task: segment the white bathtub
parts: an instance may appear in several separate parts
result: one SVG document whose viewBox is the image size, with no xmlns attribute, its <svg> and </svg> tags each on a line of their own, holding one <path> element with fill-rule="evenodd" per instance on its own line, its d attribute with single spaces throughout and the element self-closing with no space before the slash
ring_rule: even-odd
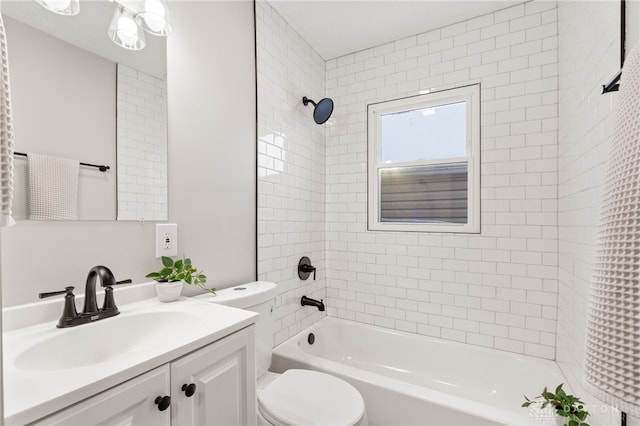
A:
<svg viewBox="0 0 640 426">
<path fill-rule="evenodd" d="M 274 349 L 271 369 L 277 373 L 292 368 L 306 368 L 330 373 L 345 379 L 356 387 L 364 397 L 370 425 L 431 425 L 436 426 L 531 425 L 556 424 L 552 421 L 531 417 L 528 410 L 521 407 L 524 394 L 531 397 L 539 394 L 545 386 L 553 387 L 565 381 L 555 362 L 516 354 L 381 328 L 364 324 L 326 317 Z M 315 334 L 315 342 L 312 346 L 306 341 L 309 333 Z"/>
</svg>

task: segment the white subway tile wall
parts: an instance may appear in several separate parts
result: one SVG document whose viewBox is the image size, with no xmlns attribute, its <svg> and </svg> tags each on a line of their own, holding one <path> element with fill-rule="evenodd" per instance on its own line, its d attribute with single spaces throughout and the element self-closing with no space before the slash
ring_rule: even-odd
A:
<svg viewBox="0 0 640 426">
<path fill-rule="evenodd" d="M 118 64 L 117 78 L 118 83 L 117 96 L 117 140 L 118 220 L 168 220 L 167 186 L 167 155 L 166 84 L 164 80 L 122 64 Z"/>
<path fill-rule="evenodd" d="M 556 1 L 533 1 L 456 24 L 326 61 L 326 91 L 336 104 L 334 116 L 326 128 L 326 282 L 329 315 L 376 325 L 551 359 L 555 357 L 558 249 L 557 196 L 558 54 Z M 481 83 L 481 235 L 465 235 L 367 231 L 367 104 L 476 83 Z"/>
<path fill-rule="evenodd" d="M 317 102 L 325 96 L 325 62 L 286 22 L 267 2 L 256 2 L 258 107 L 258 279 L 276 282 L 278 286 L 275 311 L 274 344 L 278 344 L 320 319 L 325 314 L 312 307 L 301 307 L 300 300 L 303 295 L 317 299 L 325 299 L 325 127 L 314 124 L 312 106 L 303 106 L 301 97 L 306 96 Z M 311 277 L 303 282 L 297 275 L 298 260 L 307 255 L 317 269 L 316 281 Z"/>
<path fill-rule="evenodd" d="M 621 424 L 611 408 L 591 399 L 582 387 L 584 380 L 584 356 L 586 333 L 586 322 L 595 243 L 601 203 L 606 162 L 614 129 L 617 93 L 601 94 L 601 85 L 609 81 L 620 68 L 619 46 L 620 42 L 620 7 L 618 2 L 596 1 L 592 2 L 560 1 L 559 6 L 559 35 L 560 75 L 558 180 L 559 260 L 558 278 L 559 286 L 557 337 L 557 360 L 573 389 L 592 407 L 590 424 L 610 425 Z"/>
<path fill-rule="evenodd" d="M 257 2 L 259 119 L 259 276 L 279 283 L 275 345 L 322 317 L 297 306 L 301 295 L 327 296 L 328 315 L 453 340 L 547 358 L 557 358 L 572 389 L 589 404 L 592 424 L 619 424 L 617 411 L 591 398 L 582 387 L 586 314 L 605 163 L 613 130 L 616 94 L 600 95 L 600 85 L 611 78 L 619 66 L 619 3 L 606 1 L 534 1 L 324 62 L 266 2 Z M 482 232 L 479 236 L 367 231 L 366 104 L 480 82 L 482 91 Z M 322 98 L 325 92 L 337 103 L 333 118 L 323 127 L 315 126 L 298 99 L 303 95 Z M 316 283 L 300 283 L 294 270 L 300 255 L 309 254 L 320 268 Z"/>
</svg>

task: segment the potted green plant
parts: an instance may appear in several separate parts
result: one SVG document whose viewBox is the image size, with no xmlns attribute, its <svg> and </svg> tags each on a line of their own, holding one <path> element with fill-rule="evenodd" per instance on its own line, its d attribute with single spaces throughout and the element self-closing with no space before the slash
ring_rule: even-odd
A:
<svg viewBox="0 0 640 426">
<path fill-rule="evenodd" d="M 554 408 L 557 417 L 556 424 L 564 426 L 591 426 L 584 421 L 589 416 L 589 412 L 585 410 L 584 403 L 577 397 L 573 395 L 569 395 L 562 389 L 563 383 L 556 387 L 555 392 L 549 392 L 546 386 L 542 393 L 531 400 L 525 395 L 525 401 L 521 407 L 529 407 L 532 405 L 538 405 L 542 411 L 549 406 Z"/>
<path fill-rule="evenodd" d="M 207 278 L 202 271 L 198 271 L 192 264 L 189 258 L 180 259 L 175 261 L 169 257 L 162 256 L 161 260 L 163 266 L 159 271 L 148 273 L 145 278 L 150 278 L 156 281 L 156 290 L 160 301 L 167 302 L 177 300 L 180 296 L 182 290 L 183 282 L 192 285 L 196 285 L 205 290 L 215 295 L 215 288 L 208 288 L 204 286 Z"/>
</svg>

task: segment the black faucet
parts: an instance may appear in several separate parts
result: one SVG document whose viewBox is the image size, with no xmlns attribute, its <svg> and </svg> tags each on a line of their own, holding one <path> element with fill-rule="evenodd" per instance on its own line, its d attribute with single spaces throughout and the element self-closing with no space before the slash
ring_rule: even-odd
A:
<svg viewBox="0 0 640 426">
<path fill-rule="evenodd" d="M 90 270 L 86 280 L 84 305 L 83 312 L 78 314 L 76 309 L 75 296 L 73 293 L 74 287 L 66 287 L 65 290 L 45 293 L 40 293 L 39 298 L 45 298 L 61 294 L 65 294 L 65 303 L 62 315 L 58 322 L 57 327 L 62 328 L 71 327 L 118 315 L 119 311 L 115 303 L 112 286 L 120 284 L 131 283 L 131 279 L 120 281 L 116 281 L 114 276 L 110 270 L 104 266 L 95 266 Z M 102 309 L 98 309 L 95 283 L 99 276 L 101 286 L 105 288 L 105 295 Z"/>
<path fill-rule="evenodd" d="M 312 306 L 316 307 L 321 311 L 325 311 L 325 306 L 322 298 L 320 301 L 304 296 L 302 296 L 301 301 L 301 305 L 304 306 Z"/>
<path fill-rule="evenodd" d="M 100 286 L 105 287 L 104 302 L 103 310 L 107 305 L 107 299 L 111 299 L 113 302 L 113 290 L 112 286 L 116 285 L 116 279 L 111 271 L 105 266 L 100 265 L 92 267 L 87 276 L 87 281 L 84 286 L 84 307 L 81 312 L 85 315 L 93 315 L 98 313 L 98 304 L 96 296 L 96 278 L 100 276 Z M 114 302 L 112 306 L 107 309 L 117 309 Z"/>
</svg>

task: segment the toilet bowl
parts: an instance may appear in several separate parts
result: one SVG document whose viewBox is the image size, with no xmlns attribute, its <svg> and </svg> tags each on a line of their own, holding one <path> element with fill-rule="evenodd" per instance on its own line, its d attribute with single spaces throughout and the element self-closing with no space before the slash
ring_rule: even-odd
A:
<svg viewBox="0 0 640 426">
<path fill-rule="evenodd" d="M 271 282 L 259 281 L 217 291 L 215 296 L 207 294 L 196 297 L 201 300 L 249 310 L 259 313 L 259 318 L 256 324 L 256 340 L 257 390 L 258 408 L 257 419 L 258 425 L 265 426 L 366 426 L 367 422 L 364 400 L 355 387 L 340 378 L 324 373 L 310 370 L 292 369 L 280 374 L 267 371 L 270 365 L 273 337 L 273 308 L 277 285 Z"/>
<path fill-rule="evenodd" d="M 267 373 L 258 380 L 258 426 L 273 426 L 316 425 L 320 426 L 335 425 L 357 425 L 362 426 L 366 425 L 365 408 L 363 398 L 355 388 L 343 380 L 331 375 L 311 370 L 292 369 L 286 371 L 282 374 Z M 268 375 L 275 375 L 278 377 L 264 377 Z M 268 382 L 265 387 L 264 382 Z"/>
</svg>

